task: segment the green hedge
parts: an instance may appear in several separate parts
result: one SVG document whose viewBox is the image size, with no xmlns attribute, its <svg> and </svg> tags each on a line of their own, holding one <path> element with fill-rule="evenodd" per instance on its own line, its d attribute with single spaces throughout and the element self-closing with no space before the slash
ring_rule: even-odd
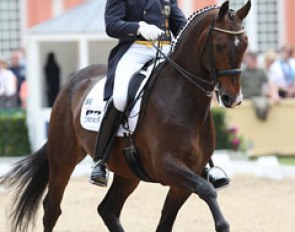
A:
<svg viewBox="0 0 295 232">
<path fill-rule="evenodd" d="M 16 156 L 25 155 L 30 153 L 30 145 L 28 136 L 28 132 L 26 124 L 26 115 L 25 111 L 18 109 L 11 109 L 7 110 L 1 109 L 0 112 L 0 156 Z"/>
<path fill-rule="evenodd" d="M 242 136 L 238 134 L 238 128 L 229 127 L 227 120 L 226 109 L 219 107 L 213 107 L 211 110 L 213 117 L 215 125 L 216 137 L 216 149 L 238 150 L 245 151 L 247 150 L 247 145 L 245 140 Z"/>
</svg>

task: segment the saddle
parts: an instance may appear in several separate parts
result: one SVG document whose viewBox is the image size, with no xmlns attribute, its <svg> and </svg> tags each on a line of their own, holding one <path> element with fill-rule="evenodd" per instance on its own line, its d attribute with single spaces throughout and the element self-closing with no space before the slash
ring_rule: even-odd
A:
<svg viewBox="0 0 295 232">
<path fill-rule="evenodd" d="M 132 134 L 137 126 L 139 117 L 139 113 L 142 109 L 141 108 L 142 100 L 146 98 L 149 94 L 145 93 L 149 91 L 151 83 L 153 82 L 150 77 L 150 73 L 154 70 L 154 65 L 153 61 L 149 61 L 144 67 L 133 76 L 130 82 L 129 87 L 129 91 L 126 110 L 125 111 L 125 119 L 129 122 L 124 121 L 126 126 L 128 122 L 129 130 Z M 85 99 L 81 108 L 80 121 L 82 128 L 95 132 L 99 131 L 101 123 L 105 109 L 106 103 L 103 96 L 106 80 L 106 76 L 97 76 L 98 81 L 96 83 L 89 91 L 85 98 Z M 123 137 L 126 130 L 121 125 L 117 134 L 118 137 Z M 157 60 L 157 65 L 159 62 Z"/>
<path fill-rule="evenodd" d="M 127 132 L 129 129 L 129 122 L 128 118 L 130 117 L 130 113 L 139 98 L 142 98 L 140 107 L 139 116 L 139 121 L 137 127 L 141 121 L 150 92 L 153 87 L 158 75 L 158 71 L 163 64 L 162 60 L 154 59 L 149 61 L 145 64 L 141 70 L 134 74 L 130 81 L 128 91 L 128 97 L 126 110 L 124 111 L 124 115 L 123 126 Z M 137 152 L 133 142 L 132 135 L 129 131 L 128 133 L 124 133 L 125 144 L 124 155 L 126 161 L 129 167 L 135 175 L 139 178 L 144 181 L 153 182 L 147 174 L 142 166 L 138 152 Z M 141 85 L 147 76 L 148 73 L 150 77 L 142 88 L 138 94 L 138 91 Z"/>
<path fill-rule="evenodd" d="M 126 117 L 130 116 L 130 113 L 136 102 L 140 97 L 143 97 L 147 95 L 145 93 L 147 89 L 151 88 L 150 83 L 151 85 L 151 80 L 154 74 L 156 68 L 160 61 L 158 61 L 155 59 L 151 59 L 137 72 L 133 75 L 129 83 L 127 101 L 127 106 L 124 112 L 126 116 Z M 138 93 L 138 91 L 142 83 L 147 77 L 150 77 L 140 91 L 140 93 Z"/>
</svg>

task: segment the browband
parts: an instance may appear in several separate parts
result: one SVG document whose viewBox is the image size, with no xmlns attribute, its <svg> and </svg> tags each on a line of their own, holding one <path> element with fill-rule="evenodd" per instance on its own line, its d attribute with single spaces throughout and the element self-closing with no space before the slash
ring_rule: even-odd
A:
<svg viewBox="0 0 295 232">
<path fill-rule="evenodd" d="M 232 31 L 223 29 L 216 27 L 211 27 L 211 30 L 217 31 L 228 34 L 233 35 L 240 35 L 246 32 L 245 31 L 244 29 L 237 31 Z"/>
</svg>

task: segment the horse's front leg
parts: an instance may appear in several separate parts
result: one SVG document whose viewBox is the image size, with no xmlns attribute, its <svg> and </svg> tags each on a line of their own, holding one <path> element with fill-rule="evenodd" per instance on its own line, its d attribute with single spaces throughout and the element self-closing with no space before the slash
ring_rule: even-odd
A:
<svg viewBox="0 0 295 232">
<path fill-rule="evenodd" d="M 167 195 L 163 209 L 162 208 L 161 218 L 157 228 L 156 232 L 168 232 L 172 231 L 172 228 L 178 212 L 181 207 L 191 194 L 191 192 L 185 191 L 183 189 L 177 188 L 170 188 L 170 189 Z"/>
<path fill-rule="evenodd" d="M 139 183 L 139 180 L 135 179 L 131 179 L 122 177 L 114 173 L 114 178 L 111 186 L 108 191 L 106 196 L 98 207 L 98 212 L 101 216 L 105 224 L 108 228 L 110 232 L 123 232 L 124 230 L 119 219 L 124 203 L 131 193 L 135 190 Z"/>
<path fill-rule="evenodd" d="M 215 230 L 218 232 L 230 232 L 229 223 L 225 219 L 220 209 L 219 205 L 217 201 L 217 194 L 215 190 L 210 183 L 209 183 L 204 179 L 195 173 L 191 170 L 185 165 L 178 160 L 173 158 L 169 159 L 165 159 L 165 164 L 163 164 L 162 169 L 164 166 L 164 173 L 161 174 L 163 178 L 161 182 L 166 185 L 172 186 L 186 190 L 195 193 L 202 199 L 207 203 L 213 216 L 215 224 Z"/>
</svg>

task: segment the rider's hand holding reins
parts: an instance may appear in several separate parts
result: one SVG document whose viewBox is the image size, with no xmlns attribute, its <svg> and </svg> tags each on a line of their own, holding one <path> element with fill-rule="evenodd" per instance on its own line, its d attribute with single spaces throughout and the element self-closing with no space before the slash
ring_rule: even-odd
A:
<svg viewBox="0 0 295 232">
<path fill-rule="evenodd" d="M 145 38 L 145 39 L 149 41 L 153 41 L 157 40 L 159 36 L 163 33 L 165 32 L 159 28 L 158 27 L 154 25 L 148 24 L 146 22 L 142 21 L 140 21 L 139 24 L 138 34 Z"/>
</svg>

